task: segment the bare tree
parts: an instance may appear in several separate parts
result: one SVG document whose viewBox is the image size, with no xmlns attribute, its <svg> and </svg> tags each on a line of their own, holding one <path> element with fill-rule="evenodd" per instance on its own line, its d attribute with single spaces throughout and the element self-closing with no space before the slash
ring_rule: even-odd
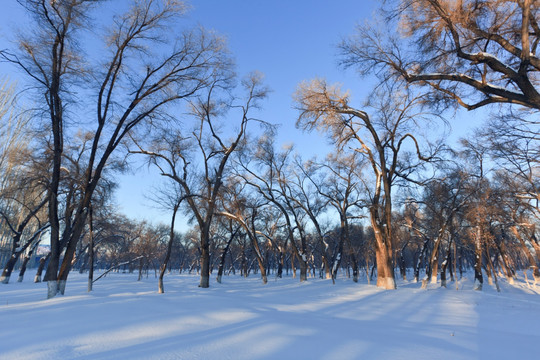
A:
<svg viewBox="0 0 540 360">
<path fill-rule="evenodd" d="M 42 223 L 38 214 L 43 207 L 49 200 L 40 193 L 37 199 L 31 199 L 31 202 L 21 204 L 20 212 L 22 211 L 20 219 L 17 225 L 12 224 L 12 220 L 6 211 L 0 210 L 0 214 L 4 219 L 12 234 L 11 256 L 5 265 L 1 276 L 0 281 L 5 284 L 9 282 L 12 271 L 20 255 L 24 253 L 31 245 L 41 240 L 41 235 L 49 226 L 48 222 Z M 33 221 L 35 225 L 26 239 L 23 236 L 28 229 L 27 227 Z"/>
<path fill-rule="evenodd" d="M 494 117 L 489 127 L 482 129 L 482 137 L 486 144 L 489 153 L 495 162 L 507 171 L 508 175 L 507 180 L 513 183 L 508 189 L 536 220 L 540 220 L 540 123 L 534 113 L 528 115 L 521 112 L 502 114 Z"/>
<path fill-rule="evenodd" d="M 4 215 L 0 219 L 0 263 L 2 267 L 13 256 L 13 251 L 19 244 L 13 248 L 13 232 L 9 225 L 18 226 L 17 216 L 27 212 L 26 205 L 32 208 L 32 199 L 36 198 L 37 192 L 42 191 L 44 184 L 40 177 L 46 177 L 46 173 L 42 173 L 36 177 L 36 173 L 39 169 L 38 160 L 33 153 L 32 132 L 30 126 L 30 118 L 24 112 L 20 115 L 15 96 L 15 86 L 6 81 L 2 81 L 0 87 L 0 209 Z M 41 165 L 47 161 L 42 161 Z"/>
<path fill-rule="evenodd" d="M 275 151 L 273 133 L 270 128 L 267 134 L 261 137 L 249 153 L 244 154 L 239 160 L 239 166 L 244 170 L 240 175 L 246 183 L 253 187 L 257 193 L 279 210 L 285 223 L 286 240 L 283 246 L 279 246 L 282 254 L 289 243 L 292 247 L 293 257 L 291 263 L 294 267 L 294 257 L 298 261 L 300 268 L 300 281 L 306 281 L 308 268 L 308 254 L 306 226 L 304 218 L 305 214 L 294 199 L 292 184 L 289 179 L 292 173 L 291 160 L 292 146 L 288 146 L 281 152 Z M 299 237 L 299 244 L 295 239 Z"/>
<path fill-rule="evenodd" d="M 537 53 L 540 40 L 540 13 L 537 0 L 452 1 L 448 0 L 399 0 L 386 2 L 389 7 L 386 18 L 386 24 L 383 28 L 367 25 L 359 26 L 356 34 L 339 45 L 343 53 L 343 65 L 357 67 L 361 73 L 370 74 L 374 69 L 383 67 L 410 83 L 428 87 L 426 98 L 438 107 L 453 103 L 470 110 L 496 103 L 517 104 L 531 109 L 540 110 L 540 101 L 538 73 L 540 69 L 540 58 Z"/>
<path fill-rule="evenodd" d="M 216 96 L 221 87 L 227 87 L 230 79 L 218 77 L 213 81 L 206 96 L 202 96 L 192 103 L 192 110 L 196 123 L 196 129 L 188 136 L 177 130 L 159 137 L 150 150 L 140 149 L 132 152 L 147 155 L 152 163 L 158 167 L 162 175 L 179 184 L 182 188 L 190 211 L 197 223 L 200 233 L 201 269 L 201 278 L 199 286 L 205 288 L 209 287 L 210 261 L 210 231 L 214 217 L 217 212 L 218 200 L 222 187 L 227 169 L 227 164 L 232 154 L 242 145 L 248 124 L 256 119 L 251 117 L 251 112 L 257 107 L 260 100 L 266 96 L 267 89 L 262 86 L 262 76 L 257 73 L 253 73 L 242 81 L 246 96 L 243 103 L 238 105 L 218 101 Z M 225 109 L 239 111 L 240 120 L 236 132 L 228 143 L 224 135 L 218 131 L 220 118 L 227 115 Z M 203 170 L 199 173 L 191 157 L 199 155 Z"/>
<path fill-rule="evenodd" d="M 321 258 L 321 278 L 323 269 L 326 278 L 335 280 L 335 275 L 334 268 L 337 269 L 337 266 L 332 266 L 332 257 L 330 254 L 330 245 L 326 238 L 326 232 L 324 225 L 321 221 L 321 215 L 326 214 L 326 208 L 330 201 L 322 189 L 326 189 L 326 185 L 331 186 L 328 182 L 323 166 L 313 161 L 302 162 L 300 158 L 296 156 L 294 170 L 290 180 L 292 182 L 294 193 L 292 200 L 303 210 L 314 226 L 314 236 L 317 240 L 318 244 L 314 246 L 314 250 L 319 251 Z M 341 258 L 341 252 L 334 254 L 334 259 Z"/>
<path fill-rule="evenodd" d="M 339 216 L 339 241 L 332 257 L 330 272 L 333 283 L 335 281 L 340 264 L 345 254 L 344 249 L 346 245 L 349 249 L 349 255 L 353 264 L 353 281 L 358 282 L 359 272 L 358 260 L 352 247 L 350 225 L 352 219 L 361 217 L 357 212 L 362 206 L 362 199 L 360 195 L 363 188 L 361 176 L 361 171 L 363 167 L 360 154 L 354 152 L 350 154 L 335 155 L 333 154 L 328 155 L 326 160 L 321 169 L 326 170 L 327 176 L 316 181 L 312 175 L 308 177 L 316 188 L 319 195 L 326 199 L 325 205 L 330 205 L 336 210 Z"/>
<path fill-rule="evenodd" d="M 370 194 L 369 212 L 376 239 L 377 279 L 377 286 L 392 289 L 396 289 L 393 262 L 393 249 L 394 245 L 392 219 L 392 192 L 399 178 L 415 182 L 415 172 L 425 163 L 433 158 L 437 147 L 429 148 L 428 143 L 423 144 L 428 148 L 430 155 L 422 155 L 420 144 L 411 132 L 419 121 L 427 121 L 427 114 L 420 113 L 417 106 L 421 99 L 406 92 L 401 92 L 395 88 L 396 84 L 385 83 L 373 97 L 372 107 L 376 116 L 372 118 L 366 111 L 356 109 L 350 106 L 348 94 L 344 93 L 336 86 L 328 87 L 323 80 L 315 80 L 301 84 L 296 94 L 296 100 L 300 113 L 297 125 L 305 130 L 317 129 L 328 133 L 340 152 L 351 146 L 357 152 L 365 157 L 373 172 L 375 185 Z M 405 150 L 407 139 L 412 143 L 412 155 Z"/>
<path fill-rule="evenodd" d="M 160 272 L 158 282 L 158 293 L 164 293 L 163 278 L 170 260 L 173 246 L 176 235 L 175 232 L 175 224 L 177 213 L 179 209 L 181 204 L 185 199 L 182 190 L 177 183 L 172 186 L 172 190 L 167 194 L 162 194 L 167 197 L 165 201 L 169 203 L 169 207 L 172 207 L 171 221 L 170 226 L 166 252 L 160 267 Z"/>
<path fill-rule="evenodd" d="M 474 186 L 471 186 L 470 180 L 467 174 L 456 169 L 445 174 L 442 180 L 438 179 L 430 182 L 424 187 L 423 198 L 421 202 L 425 221 L 423 226 L 425 230 L 420 230 L 417 226 L 412 229 L 417 233 L 421 233 L 422 238 L 431 240 L 432 245 L 431 250 L 431 254 L 427 262 L 425 278 L 422 281 L 422 287 L 426 289 L 431 277 L 431 283 L 436 283 L 437 281 L 439 263 L 444 263 L 445 259 L 441 260 L 441 255 L 444 251 L 443 246 L 445 243 L 445 239 L 450 239 L 448 246 L 450 248 L 452 236 L 451 229 L 457 213 L 463 210 L 471 198 L 476 195 Z"/>
<path fill-rule="evenodd" d="M 240 178 L 237 178 L 228 180 L 227 188 L 223 197 L 223 211 L 218 212 L 218 214 L 234 221 L 237 222 L 249 239 L 252 247 L 253 252 L 261 273 L 263 284 L 267 284 L 266 263 L 266 259 L 260 246 L 258 237 L 261 232 L 257 228 L 257 221 L 262 208 L 267 202 L 263 199 L 257 199 L 253 194 L 249 194 L 249 189 L 246 183 Z"/>
</svg>

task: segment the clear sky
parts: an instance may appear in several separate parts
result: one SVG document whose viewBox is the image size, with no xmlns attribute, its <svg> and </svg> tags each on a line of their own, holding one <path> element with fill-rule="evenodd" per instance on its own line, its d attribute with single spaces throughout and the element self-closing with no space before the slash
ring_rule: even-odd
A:
<svg viewBox="0 0 540 360">
<path fill-rule="evenodd" d="M 344 37 L 353 33 L 356 24 L 372 17 L 374 11 L 381 2 L 372 0 L 190 0 L 191 9 L 185 18 L 186 24 L 212 29 L 227 38 L 229 47 L 236 61 L 239 76 L 257 70 L 265 74 L 267 86 L 272 90 L 261 115 L 264 120 L 281 125 L 278 139 L 279 143 L 295 143 L 298 151 L 305 157 L 315 154 L 323 155 L 328 149 L 325 138 L 315 133 L 305 134 L 294 128 L 297 112 L 292 107 L 292 95 L 299 82 L 317 77 L 325 77 L 329 83 L 340 82 L 345 89 L 350 89 L 357 107 L 371 89 L 370 80 L 361 79 L 351 70 L 339 69 L 336 45 Z M 144 197 L 152 186 L 160 180 L 153 169 L 142 168 L 133 175 L 119 176 L 120 186 L 116 197 L 121 211 L 130 217 L 146 219 L 154 223 L 168 222 L 169 214 L 164 214 L 152 208 L 151 202 Z M 15 0 L 3 0 L 0 12 L 0 48 L 8 48 L 13 27 L 26 25 L 22 12 Z M 124 0 L 112 0 L 100 8 L 103 13 L 127 4 Z M 10 70 L 4 65 L 0 64 L 0 78 Z"/>
<path fill-rule="evenodd" d="M 299 82 L 317 77 L 325 77 L 330 82 L 342 82 L 345 88 L 351 88 L 356 98 L 362 99 L 370 89 L 365 80 L 360 80 L 353 71 L 344 71 L 338 67 L 336 44 L 344 37 L 353 32 L 356 23 L 370 17 L 378 2 L 370 0 L 281 0 L 265 1 L 243 0 L 194 0 L 190 2 L 192 8 L 186 17 L 186 21 L 213 30 L 227 38 L 229 47 L 236 61 L 237 71 L 240 76 L 254 70 L 258 70 L 265 74 L 266 83 L 272 91 L 264 105 L 262 116 L 264 120 L 281 125 L 278 138 L 280 143 L 295 143 L 296 149 L 306 157 L 316 153 L 323 154 L 328 149 L 325 138 L 316 133 L 304 134 L 295 128 L 297 113 L 292 107 L 292 95 Z M 146 169 L 140 169 L 135 176 L 120 176 L 122 181 L 117 197 L 124 213 L 132 217 L 167 220 L 169 216 L 151 208 L 152 204 L 141 195 L 154 183 L 156 178 Z"/>
</svg>

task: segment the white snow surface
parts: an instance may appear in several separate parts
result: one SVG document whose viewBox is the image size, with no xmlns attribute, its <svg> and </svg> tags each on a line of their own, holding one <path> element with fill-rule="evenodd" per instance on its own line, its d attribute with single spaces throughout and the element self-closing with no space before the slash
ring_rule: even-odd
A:
<svg viewBox="0 0 540 360">
<path fill-rule="evenodd" d="M 465 279 L 459 283 L 460 289 L 456 292 L 455 283 L 449 281 L 447 290 L 431 283 L 427 290 L 422 290 L 419 283 L 398 281 L 398 290 L 381 290 L 374 286 L 339 277 L 335 285 L 329 280 L 310 278 L 304 284 L 290 277 L 270 281 L 265 286 L 255 274 L 246 279 L 236 276 L 224 276 L 222 285 L 212 281 L 209 289 L 198 288 L 198 276 L 168 274 L 165 278 L 165 294 L 157 294 L 157 280 L 153 275 L 138 282 L 136 274 L 111 274 L 95 283 L 93 292 L 86 293 L 87 278 L 72 272 L 67 284 L 66 295 L 46 300 L 46 283 L 33 284 L 29 275 L 23 283 L 0 284 L 0 359 L 248 359 L 526 359 L 537 358 L 540 341 L 540 288 L 529 288 L 521 278 L 513 286 L 501 281 L 501 293 L 485 283 L 482 292 L 472 291 L 472 281 Z"/>
</svg>

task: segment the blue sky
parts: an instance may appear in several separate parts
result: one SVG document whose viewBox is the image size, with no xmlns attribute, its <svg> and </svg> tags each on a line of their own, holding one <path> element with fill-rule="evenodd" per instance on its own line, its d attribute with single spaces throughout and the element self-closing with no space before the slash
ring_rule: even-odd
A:
<svg viewBox="0 0 540 360">
<path fill-rule="evenodd" d="M 265 74 L 266 83 L 272 91 L 264 106 L 261 116 L 264 120 L 281 125 L 278 139 L 279 143 L 295 143 L 298 151 L 306 158 L 315 153 L 324 156 L 324 152 L 329 150 L 325 138 L 316 133 L 305 134 L 294 128 L 297 112 L 293 109 L 291 96 L 299 82 L 317 77 L 325 77 L 329 83 L 338 82 L 346 89 L 350 89 L 358 107 L 371 89 L 369 79 L 361 79 L 351 70 L 339 69 L 336 45 L 344 37 L 353 33 L 356 24 L 372 17 L 374 11 L 380 2 L 371 0 L 275 0 L 271 1 L 241 0 L 191 0 L 191 11 L 185 16 L 186 26 L 201 26 L 213 30 L 227 38 L 229 47 L 236 61 L 237 71 L 240 76 L 256 70 Z M 143 196 L 151 186 L 161 180 L 152 169 L 141 168 L 136 174 L 117 177 L 121 185 L 116 197 L 122 211 L 130 217 L 147 219 L 152 222 L 168 222 L 169 215 L 153 209 L 150 201 Z M 13 26 L 25 26 L 24 18 L 15 0 L 3 0 L 0 15 L 0 48 L 8 48 Z M 100 11 L 121 7 L 128 2 L 114 0 L 101 7 Z M 0 77 L 10 69 L 0 63 Z"/>
<path fill-rule="evenodd" d="M 228 44 L 237 64 L 237 71 L 240 76 L 256 69 L 265 74 L 266 83 L 272 91 L 264 104 L 262 119 L 279 125 L 279 143 L 295 143 L 296 149 L 306 157 L 316 153 L 323 154 L 328 148 L 325 138 L 316 133 L 305 134 L 295 128 L 297 112 L 292 106 L 292 95 L 299 82 L 316 77 L 325 77 L 330 82 L 341 82 L 347 88 L 351 88 L 356 98 L 362 99 L 370 88 L 365 80 L 360 80 L 353 71 L 344 71 L 337 66 L 336 44 L 344 37 L 353 32 L 356 23 L 370 17 L 378 2 L 369 0 L 348 0 L 344 1 L 316 0 L 275 1 L 221 0 L 196 0 L 191 2 L 192 8 L 185 20 L 194 26 L 201 25 L 206 28 L 214 30 L 227 38 Z M 117 198 L 123 210 L 128 216 L 168 222 L 169 214 L 163 214 L 152 208 L 152 203 L 143 196 L 146 189 L 157 181 L 152 169 L 141 168 L 135 176 L 123 176 Z"/>
</svg>

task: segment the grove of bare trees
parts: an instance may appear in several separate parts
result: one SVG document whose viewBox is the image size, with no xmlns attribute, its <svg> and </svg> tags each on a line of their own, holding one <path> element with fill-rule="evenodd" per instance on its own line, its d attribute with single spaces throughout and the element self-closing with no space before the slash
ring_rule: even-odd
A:
<svg viewBox="0 0 540 360">
<path fill-rule="evenodd" d="M 512 282 L 519 273 L 531 274 L 535 283 L 540 280 L 540 58 L 537 53 L 540 40 L 540 12 L 537 0 L 496 1 L 384 0 L 376 19 L 362 24 L 336 47 L 342 70 L 354 69 L 374 87 L 367 98 L 359 101 L 341 85 L 327 83 L 326 78 L 306 79 L 292 95 L 298 118 L 289 120 L 304 132 L 319 131 L 333 147 L 330 153 L 299 154 L 293 145 L 279 145 L 277 120 L 265 118 L 265 98 L 272 96 L 260 72 L 236 75 L 233 58 L 221 36 L 201 28 L 187 29 L 181 24 L 188 5 L 178 0 L 132 1 L 125 13 L 96 20 L 95 13 L 103 10 L 104 0 L 20 0 L 33 22 L 33 33 L 18 32 L 14 48 L 0 50 L 0 57 L 21 75 L 20 85 L 3 80 L 0 87 L 0 238 L 1 282 L 8 283 L 13 271 L 20 268 L 19 282 L 29 266 L 38 266 L 35 281 L 47 281 L 49 298 L 64 293 L 70 271 L 88 272 L 88 290 L 108 272 L 137 272 L 139 280 L 150 274 L 158 279 L 159 293 L 165 292 L 164 276 L 171 271 L 199 274 L 201 288 L 208 288 L 213 273 L 220 284 L 226 275 L 259 276 L 265 285 L 270 277 L 297 276 L 303 282 L 314 276 L 334 281 L 340 276 L 368 282 L 376 278 L 376 286 L 389 290 L 397 288 L 397 270 L 402 277 L 446 287 L 468 271 L 474 272 L 474 288 L 481 291 L 485 278 L 498 289 L 500 281 Z M 140 162 L 160 173 L 164 186 L 150 191 L 149 197 L 169 214 L 170 223 L 158 225 L 125 217 L 115 202 L 116 176 L 129 169 L 133 162 Z M 444 138 L 454 112 L 466 109 L 469 117 L 488 113 L 489 121 L 477 123 L 478 130 L 454 144 Z M 188 218 L 189 230 L 181 234 L 176 226 L 180 213 Z M 99 40 L 89 48 L 84 40 L 91 32 Z"/>
</svg>

